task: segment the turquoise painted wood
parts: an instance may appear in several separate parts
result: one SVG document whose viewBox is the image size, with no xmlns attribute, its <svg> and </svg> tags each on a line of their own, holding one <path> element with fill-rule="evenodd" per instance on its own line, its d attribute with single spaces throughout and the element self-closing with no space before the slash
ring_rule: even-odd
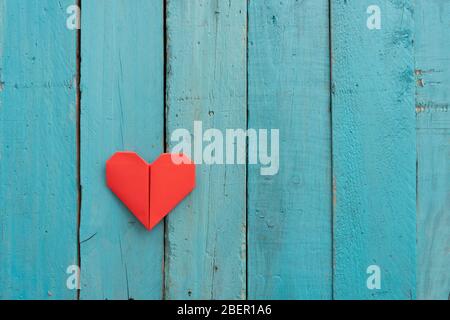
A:
<svg viewBox="0 0 450 320">
<path fill-rule="evenodd" d="M 66 28 L 66 8 L 74 1 L 64 0 L 57 2 L 50 0 L 0 0 L 0 299 L 76 299 L 76 291 L 69 291 L 66 286 L 66 268 L 77 263 L 77 214 L 76 145 L 76 34 Z"/>
<path fill-rule="evenodd" d="M 450 0 L 306 0 L 302 1 L 238 0 L 133 0 L 0 0 L 0 299 L 415 299 L 448 299 L 450 290 L 450 192 L 450 36 Z M 280 129 L 280 170 L 276 176 L 262 176 L 258 165 L 197 165 L 197 188 L 157 228 L 148 233 L 105 185 L 105 162 L 115 151 L 135 151 L 150 162 L 179 142 L 169 139 L 177 128 L 194 131 L 194 121 L 202 121 L 203 129 Z M 68 6 L 81 2 L 83 11 L 82 33 L 66 28 Z M 67 268 L 81 262 L 81 291 L 67 289 Z M 381 11 L 381 30 L 367 29 L 368 6 L 377 4 Z M 374 265 L 381 267 L 381 289 L 369 290 L 367 267 Z M 81 72 L 81 97 L 78 93 L 77 79 Z M 77 49 L 81 47 L 81 60 L 77 58 Z"/>
<path fill-rule="evenodd" d="M 331 11 L 332 51 L 332 106 L 334 197 L 334 298 L 339 299 L 409 299 L 415 297 L 415 230 L 416 226 L 415 195 L 415 170 L 416 152 L 414 98 L 413 15 L 412 1 L 402 0 L 397 1 L 379 0 L 378 4 L 381 10 L 381 30 L 369 30 L 366 25 L 368 7 L 373 1 L 353 1 L 337 0 L 332 2 Z M 369 290 L 367 284 L 367 267 L 377 265 L 381 270 L 381 289 Z"/>
<path fill-rule="evenodd" d="M 289 0 L 281 2 L 267 1 L 249 1 L 249 128 L 280 129 L 280 172 L 273 176 L 261 176 L 259 166 L 249 166 L 248 191 L 248 295 L 250 299 L 332 299 L 332 244 L 331 153 L 330 84 L 328 8 L 328 0 L 300 1 Z"/>
<path fill-rule="evenodd" d="M 417 190 L 418 270 L 417 292 L 418 299 L 439 299 L 446 300 L 450 298 L 450 248 L 450 146 L 450 39 L 448 32 L 450 25 L 450 1 L 431 0 L 433 1 L 416 0 L 416 20 L 415 29 L 416 33 L 415 52 L 417 88 L 416 108 L 417 112 L 417 149 L 418 155 Z"/>
<path fill-rule="evenodd" d="M 168 47 L 167 78 L 167 135 L 169 150 L 175 143 L 169 142 L 171 133 L 178 128 L 184 128 L 193 133 L 194 121 L 202 121 L 203 129 L 214 128 L 221 130 L 239 128 L 246 129 L 246 30 L 247 8 L 245 0 L 202 0 L 182 1 L 170 0 L 167 4 L 167 35 Z M 165 281 L 166 299 L 235 299 L 246 298 L 246 165 L 197 165 L 197 189 L 167 218 Z"/>
<path fill-rule="evenodd" d="M 96 0 L 82 2 L 81 72 L 82 76 L 81 125 L 81 167 L 82 201 L 80 240 L 81 244 L 81 299 L 160 299 L 163 295 L 163 253 L 164 249 L 163 224 L 149 233 L 108 189 L 105 183 L 105 162 L 116 151 L 135 151 L 151 163 L 164 149 L 164 92 L 163 5 L 161 1 Z"/>
</svg>

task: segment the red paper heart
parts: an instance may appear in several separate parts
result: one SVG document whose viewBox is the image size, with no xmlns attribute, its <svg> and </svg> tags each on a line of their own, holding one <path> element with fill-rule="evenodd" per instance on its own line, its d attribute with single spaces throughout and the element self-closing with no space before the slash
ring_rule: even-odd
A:
<svg viewBox="0 0 450 320">
<path fill-rule="evenodd" d="M 113 192 L 127 207 L 148 230 L 152 229 L 192 191 L 195 187 L 195 165 L 186 156 L 180 155 L 183 163 L 179 164 L 175 164 L 172 160 L 171 154 L 162 154 L 154 163 L 149 164 L 134 152 L 118 152 L 111 157 L 107 162 L 106 167 L 106 173 L 107 185 Z"/>
</svg>

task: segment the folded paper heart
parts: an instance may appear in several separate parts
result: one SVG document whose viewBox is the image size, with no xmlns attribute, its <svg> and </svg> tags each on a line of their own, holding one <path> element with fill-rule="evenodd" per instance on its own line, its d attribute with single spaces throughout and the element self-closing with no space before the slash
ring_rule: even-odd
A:
<svg viewBox="0 0 450 320">
<path fill-rule="evenodd" d="M 133 152 L 118 152 L 109 159 L 106 164 L 106 173 L 107 185 L 112 191 L 148 230 L 152 229 L 172 210 L 195 188 L 195 164 L 192 163 L 189 158 L 183 155 L 177 155 L 177 158 L 182 160 L 182 164 L 175 164 L 172 160 L 171 154 L 162 154 L 154 163 L 149 164 L 137 154 Z"/>
</svg>

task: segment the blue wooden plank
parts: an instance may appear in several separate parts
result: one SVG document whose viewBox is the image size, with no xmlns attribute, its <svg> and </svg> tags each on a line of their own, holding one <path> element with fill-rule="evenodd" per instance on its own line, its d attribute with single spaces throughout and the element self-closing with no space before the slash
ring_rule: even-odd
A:
<svg viewBox="0 0 450 320">
<path fill-rule="evenodd" d="M 275 1 L 249 1 L 249 128 L 280 128 L 280 172 L 273 176 L 262 176 L 258 166 L 249 166 L 248 199 L 248 265 L 249 299 L 330 299 L 332 295 L 332 251 L 331 146 L 329 37 L 328 16 L 328 0 L 273 2 Z"/>
<path fill-rule="evenodd" d="M 151 163 L 164 149 L 164 122 L 163 5 L 162 1 L 95 0 L 97 1 L 83 1 L 82 32 L 82 47 L 81 155 L 82 208 L 80 237 L 81 241 L 81 299 L 161 299 L 163 292 L 163 255 L 164 247 L 163 224 L 148 233 L 144 228 L 105 185 L 105 162 L 116 151 L 135 151 Z"/>
<path fill-rule="evenodd" d="M 417 120 L 418 183 L 417 190 L 418 243 L 417 247 L 418 259 L 418 268 L 417 295 L 419 299 L 439 299 L 446 300 L 450 298 L 450 277 L 448 273 L 450 269 L 450 238 L 449 234 L 450 226 L 450 57 L 449 53 L 450 39 L 448 32 L 450 25 L 450 1 L 434 0 L 417 0 L 415 11 L 415 52 L 417 87 L 417 96 L 416 100 Z"/>
<path fill-rule="evenodd" d="M 375 11 L 367 9 L 374 1 L 354 1 L 336 0 L 331 3 L 332 57 L 332 67 L 333 171 L 335 183 L 334 226 L 334 296 L 338 299 L 407 299 L 415 297 L 415 213 L 415 177 L 416 163 L 414 97 L 413 22 L 413 3 L 408 0 L 391 1 L 385 0 L 377 1 L 381 12 L 381 29 L 368 29 L 367 20 Z M 379 267 L 381 271 L 381 289 L 372 288 L 372 284 L 377 285 L 371 266 Z"/>
<path fill-rule="evenodd" d="M 76 34 L 66 28 L 66 9 L 74 0 L 62 0 L 58 2 L 50 0 L 0 0 L 0 242 L 0 299 L 76 299 L 76 291 L 70 291 L 66 286 L 66 268 L 77 263 L 77 200 L 76 83 Z"/>
<path fill-rule="evenodd" d="M 173 1 L 167 3 L 168 48 L 167 115 L 167 133 L 168 139 L 177 128 L 186 128 L 192 133 L 195 120 L 202 121 L 204 131 L 212 127 L 220 130 L 240 128 L 246 129 L 246 0 L 213 1 L 207 0 Z M 246 225 L 246 165 L 198 165 L 197 170 L 197 189 L 167 218 L 166 239 L 166 276 L 165 289 L 167 299 L 236 299 L 245 298 L 245 275 L 246 253 L 245 249 Z M 169 143 L 169 148 L 173 147 L 175 143 Z"/>
</svg>

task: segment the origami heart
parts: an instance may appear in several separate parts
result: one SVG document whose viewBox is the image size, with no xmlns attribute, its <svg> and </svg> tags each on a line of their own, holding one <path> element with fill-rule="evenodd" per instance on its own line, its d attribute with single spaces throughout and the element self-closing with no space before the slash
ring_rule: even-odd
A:
<svg viewBox="0 0 450 320">
<path fill-rule="evenodd" d="M 192 191 L 195 187 L 195 164 L 191 163 L 190 159 L 183 155 L 177 155 L 178 159 L 182 160 L 182 164 L 175 164 L 172 160 L 172 154 L 162 154 L 154 163 L 149 164 L 134 152 L 118 152 L 109 159 L 106 164 L 106 173 L 107 185 L 113 192 L 126 206 L 148 230 L 152 229 Z"/>
</svg>

